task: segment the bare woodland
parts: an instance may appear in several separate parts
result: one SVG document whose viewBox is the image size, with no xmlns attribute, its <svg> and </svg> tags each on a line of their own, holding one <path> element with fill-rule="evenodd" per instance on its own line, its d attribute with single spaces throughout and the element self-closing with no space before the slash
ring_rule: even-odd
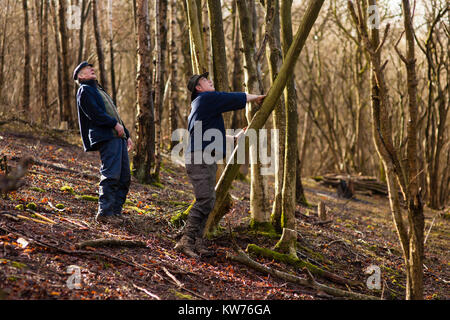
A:
<svg viewBox="0 0 450 320">
<path fill-rule="evenodd" d="M 386 186 L 392 218 L 401 248 L 406 276 L 406 299 L 423 299 L 423 267 L 425 230 L 423 207 L 441 210 L 450 205 L 450 125 L 449 51 L 450 13 L 446 0 L 389 1 L 305 0 L 182 0 L 107 0 L 0 0 L 0 120 L 38 125 L 64 134 L 78 131 L 75 95 L 77 88 L 70 75 L 80 61 L 86 60 L 95 65 L 101 85 L 111 94 L 135 143 L 134 153 L 130 155 L 134 176 L 140 183 L 160 183 L 161 158 L 173 149 L 172 132 L 178 128 L 185 128 L 190 109 L 190 93 L 185 86 L 191 74 L 209 71 L 216 89 L 222 91 L 242 91 L 268 95 L 260 109 L 248 104 L 246 110 L 224 115 L 227 128 L 279 129 L 280 143 L 277 148 L 278 165 L 274 173 L 274 194 L 268 195 L 267 177 L 261 174 L 261 164 L 249 165 L 251 225 L 256 229 L 283 233 L 274 250 L 297 258 L 295 247 L 296 237 L 295 209 L 297 204 L 309 205 L 302 188 L 302 177 L 338 174 L 344 177 L 372 177 Z M 236 164 L 222 167 L 216 185 L 217 197 L 215 208 L 207 223 L 207 233 L 212 233 L 230 205 L 229 188 L 242 168 Z M 255 156 L 249 145 L 250 157 Z M 242 255 L 234 259 L 246 260 Z"/>
</svg>

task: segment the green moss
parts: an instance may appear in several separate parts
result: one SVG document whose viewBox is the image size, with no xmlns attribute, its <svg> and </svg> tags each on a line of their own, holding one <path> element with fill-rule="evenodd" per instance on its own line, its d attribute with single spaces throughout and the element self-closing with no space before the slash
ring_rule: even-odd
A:
<svg viewBox="0 0 450 320">
<path fill-rule="evenodd" d="M 249 226 L 251 230 L 259 231 L 269 233 L 276 233 L 275 229 L 271 222 L 260 222 L 256 221 L 253 219 L 251 219 L 250 224 Z"/>
<path fill-rule="evenodd" d="M 300 269 L 306 268 L 313 274 L 319 275 L 323 275 L 325 271 L 322 269 L 306 261 L 300 259 L 289 254 L 285 254 L 281 253 L 265 248 L 260 247 L 254 244 L 249 244 L 246 250 L 250 253 L 267 258 L 274 259 L 281 262 L 288 264 Z"/>
<path fill-rule="evenodd" d="M 151 184 L 151 185 L 161 189 L 165 188 L 163 187 L 165 186 L 161 183 L 157 181 L 153 181 Z"/>
<path fill-rule="evenodd" d="M 184 222 L 187 218 L 191 209 L 193 206 L 195 202 L 196 201 L 192 201 L 192 202 L 186 210 L 181 210 L 176 213 L 170 220 L 173 226 L 178 227 L 182 226 Z"/>
<path fill-rule="evenodd" d="M 41 188 L 36 187 L 32 187 L 29 189 L 37 192 L 45 193 L 47 191 Z"/>
<path fill-rule="evenodd" d="M 66 186 L 61 187 L 60 190 L 60 191 L 67 192 L 73 194 L 75 194 L 74 189 L 70 186 L 64 185 Z"/>
<path fill-rule="evenodd" d="M 31 202 L 27 204 L 26 207 L 26 208 L 31 210 L 35 210 L 37 209 L 37 205 L 35 203 Z"/>
<path fill-rule="evenodd" d="M 127 209 L 133 210 L 141 214 L 144 214 L 149 212 L 135 206 L 125 206 L 127 207 L 123 207 Z"/>
<path fill-rule="evenodd" d="M 98 197 L 97 196 L 85 195 L 80 195 L 76 196 L 77 199 L 81 199 L 83 200 L 96 202 L 98 201 Z"/>
<path fill-rule="evenodd" d="M 174 294 L 177 298 L 184 300 L 194 300 L 196 299 L 192 296 L 191 295 L 182 293 L 174 289 L 170 289 L 170 292 Z"/>
</svg>

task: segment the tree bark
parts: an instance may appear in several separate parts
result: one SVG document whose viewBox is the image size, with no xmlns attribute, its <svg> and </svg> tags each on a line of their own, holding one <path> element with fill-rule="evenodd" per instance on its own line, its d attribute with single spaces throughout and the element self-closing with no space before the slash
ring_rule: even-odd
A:
<svg viewBox="0 0 450 320">
<path fill-rule="evenodd" d="M 260 145 L 259 128 L 256 128 L 256 139 L 253 139 L 253 143 L 249 145 L 250 165 L 251 174 L 250 191 L 250 204 L 251 220 L 250 225 L 252 228 L 264 230 L 271 227 L 270 218 L 270 212 L 268 211 L 267 198 L 265 188 L 266 183 L 265 178 L 262 174 L 262 166 L 258 159 L 258 149 Z M 262 88 L 259 83 L 258 78 L 259 61 L 255 59 L 256 49 L 256 43 L 255 34 L 252 22 L 256 18 L 252 16 L 254 1 L 237 0 L 237 3 L 240 25 L 242 41 L 244 49 L 244 71 L 246 92 L 254 94 L 257 93 L 262 93 Z M 247 103 L 246 116 L 249 124 L 256 111 L 256 106 Z"/>
<path fill-rule="evenodd" d="M 99 4 L 98 0 L 93 0 L 93 25 L 96 44 L 96 49 L 98 61 L 98 67 L 100 75 L 100 81 L 103 88 L 108 92 L 109 85 L 106 72 L 105 65 L 105 60 L 103 50 L 103 45 L 101 35 L 99 16 Z"/>
<path fill-rule="evenodd" d="M 23 0 L 22 5 L 24 17 L 24 53 L 23 76 L 22 99 L 22 111 L 27 119 L 27 120 L 31 120 L 30 92 L 31 82 L 31 63 L 30 40 L 29 23 L 28 4 L 28 0 Z"/>
<path fill-rule="evenodd" d="M 41 122 L 48 125 L 49 115 L 48 104 L 48 71 L 49 73 L 48 62 L 49 49 L 48 40 L 48 12 L 49 4 L 48 0 L 41 0 L 40 4 L 41 10 L 41 20 L 40 33 L 41 37 L 40 52 L 40 78 L 39 82 L 40 90 L 40 102 L 41 118 Z"/>
<path fill-rule="evenodd" d="M 152 181 L 151 170 L 155 160 L 155 128 L 153 103 L 151 85 L 151 50 L 149 13 L 148 0 L 137 0 L 135 13 L 138 49 L 137 50 L 137 83 L 136 87 L 137 105 L 136 150 L 140 150 L 134 154 L 133 161 L 133 168 L 134 174 L 140 183 L 149 183 Z"/>
<path fill-rule="evenodd" d="M 68 37 L 66 21 L 66 17 L 65 17 L 67 10 L 66 1 L 62 0 L 59 0 L 59 25 L 60 41 L 62 61 L 61 69 L 62 73 L 62 97 L 63 101 L 62 106 L 61 122 L 62 124 L 66 123 L 68 128 L 73 129 L 76 127 L 74 119 L 73 121 L 72 107 L 72 103 L 73 97 L 71 94 L 71 78 L 69 74 L 70 63 L 68 45 L 69 44 Z"/>
<path fill-rule="evenodd" d="M 201 18 L 201 12 L 197 5 L 196 0 L 185 0 L 187 5 L 187 14 L 190 34 L 191 52 L 192 65 L 193 69 L 193 73 L 200 74 L 207 71 L 208 67 L 206 63 L 206 55 L 203 44 L 202 33 L 200 28 Z"/>
<path fill-rule="evenodd" d="M 274 175 L 275 181 L 275 191 L 271 217 L 272 224 L 279 233 L 283 229 L 282 214 L 282 194 L 285 164 L 284 162 L 285 156 L 286 120 L 285 97 L 282 95 L 273 113 L 273 127 L 278 133 L 278 143 L 276 144 L 275 159 L 275 171 Z M 266 48 L 266 53 L 270 75 L 271 83 L 273 83 L 282 64 L 283 59 L 282 54 L 280 35 L 280 17 L 279 0 L 266 0 L 266 15 L 265 19 L 266 27 L 266 33 L 265 35 L 268 39 L 268 45 Z"/>
<path fill-rule="evenodd" d="M 178 72 L 177 73 L 178 65 L 178 60 L 177 37 L 176 39 L 177 31 L 176 27 L 177 25 L 177 5 L 176 0 L 170 0 L 170 30 L 169 34 L 170 38 L 169 43 L 169 54 L 170 78 L 169 105 L 169 137 L 176 130 L 178 126 L 177 115 L 178 103 L 177 94 Z M 170 151 L 178 143 L 171 140 L 170 145 Z"/>
</svg>

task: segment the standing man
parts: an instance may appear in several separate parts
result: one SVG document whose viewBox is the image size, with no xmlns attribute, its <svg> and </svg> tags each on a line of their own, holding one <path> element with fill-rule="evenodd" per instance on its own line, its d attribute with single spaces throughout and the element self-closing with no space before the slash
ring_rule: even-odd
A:
<svg viewBox="0 0 450 320">
<path fill-rule="evenodd" d="M 99 151 L 101 160 L 101 174 L 99 190 L 98 211 L 95 217 L 96 222 L 119 222 L 123 221 L 122 208 L 129 190 L 131 178 L 128 154 L 133 145 L 130 135 L 119 115 L 116 107 L 112 99 L 97 82 L 97 78 L 92 64 L 84 61 L 75 68 L 73 78 L 80 86 L 77 93 L 77 104 L 80 132 L 85 151 Z"/>
<path fill-rule="evenodd" d="M 200 75 L 193 75 L 188 82 L 187 87 L 191 93 L 191 112 L 188 118 L 188 128 L 190 139 L 186 154 L 186 170 L 190 181 L 193 186 L 196 201 L 190 211 L 184 230 L 184 234 L 175 246 L 176 250 L 194 258 L 213 255 L 203 244 L 202 237 L 207 219 L 214 206 L 215 200 L 215 187 L 217 166 L 216 162 L 204 161 L 208 158 L 221 159 L 226 155 L 226 139 L 224 121 L 221 113 L 245 108 L 247 102 L 254 102 L 261 104 L 266 95 L 256 95 L 239 92 L 216 92 L 212 81 L 208 79 L 208 72 Z M 207 141 L 203 137 L 207 130 L 219 132 L 219 136 Z M 206 150 L 211 150 L 211 143 L 217 147 L 212 149 L 212 155 L 206 155 Z"/>
</svg>

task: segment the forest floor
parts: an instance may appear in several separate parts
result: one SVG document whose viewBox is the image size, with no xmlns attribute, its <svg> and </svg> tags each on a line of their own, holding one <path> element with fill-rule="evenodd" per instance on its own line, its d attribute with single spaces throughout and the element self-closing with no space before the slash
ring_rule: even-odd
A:
<svg viewBox="0 0 450 320">
<path fill-rule="evenodd" d="M 172 249 L 181 230 L 171 224 L 170 219 L 189 206 L 194 196 L 183 167 L 171 162 L 167 157 L 162 158 L 161 185 L 142 185 L 133 180 L 124 212 L 131 222 L 120 226 L 94 223 L 93 218 L 97 209 L 97 194 L 100 162 L 98 153 L 84 153 L 79 143 L 79 136 L 60 138 L 24 127 L 20 130 L 2 125 L 0 133 L 0 156 L 6 156 L 10 167 L 14 167 L 22 157 L 31 156 L 38 161 L 30 169 L 23 186 L 0 201 L 0 299 L 236 299 L 265 299 L 288 300 L 337 299 L 322 292 L 278 279 L 227 259 L 227 253 L 233 253 L 232 237 L 243 250 L 251 243 L 271 249 L 279 238 L 249 230 L 249 183 L 240 181 L 235 181 L 231 192 L 234 202 L 233 210 L 222 220 L 224 231 L 210 242 L 217 252 L 216 257 L 194 260 Z M 304 178 L 305 193 L 310 207 L 297 206 L 296 213 L 299 244 L 298 253 L 299 257 L 342 277 L 360 281 L 365 286 L 351 288 L 316 276 L 316 281 L 333 287 L 376 296 L 388 299 L 404 299 L 405 281 L 404 266 L 397 237 L 390 213 L 388 200 L 386 196 L 357 194 L 352 200 L 338 198 L 335 191 L 309 178 Z M 436 211 L 425 208 L 425 234 L 431 227 L 426 244 L 424 282 L 426 299 L 450 299 L 449 221 Z M 101 238 L 144 241 L 147 246 L 130 248 L 121 247 L 77 248 L 76 243 Z M 382 289 L 377 291 L 369 290 L 365 285 L 369 275 L 364 270 L 372 264 L 380 268 Z M 293 273 L 305 279 L 305 274 L 292 266 L 269 259 L 253 257 L 257 261 L 272 268 Z M 323 225 L 317 225 L 316 205 L 321 200 L 329 209 L 328 215 L 333 221 Z M 73 279 L 67 267 L 78 266 L 81 278 L 80 288 L 69 289 L 67 280 Z M 41 223 L 42 219 L 26 210 L 26 206 L 57 223 L 51 224 Z M 12 219 L 11 215 L 19 215 L 40 220 Z M 273 191 L 273 182 L 268 185 Z"/>
</svg>

